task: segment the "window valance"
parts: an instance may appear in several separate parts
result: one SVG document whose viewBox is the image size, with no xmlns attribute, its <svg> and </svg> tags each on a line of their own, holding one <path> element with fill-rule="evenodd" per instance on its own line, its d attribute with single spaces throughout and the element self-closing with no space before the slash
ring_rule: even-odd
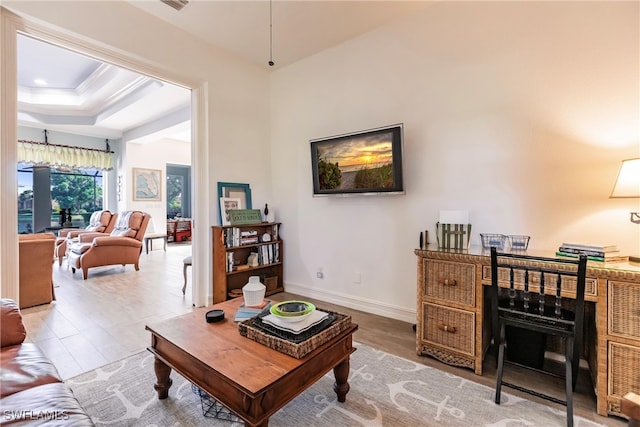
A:
<svg viewBox="0 0 640 427">
<path fill-rule="evenodd" d="M 66 167 L 74 169 L 92 169 L 109 170 L 113 169 L 112 151 L 78 147 L 42 142 L 18 140 L 18 162 L 34 165 L 39 165 L 55 167 Z"/>
</svg>

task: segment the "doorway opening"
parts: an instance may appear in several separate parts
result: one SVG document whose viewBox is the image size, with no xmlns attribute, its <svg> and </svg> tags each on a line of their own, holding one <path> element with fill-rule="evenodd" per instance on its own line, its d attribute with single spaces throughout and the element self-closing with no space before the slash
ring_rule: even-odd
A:
<svg viewBox="0 0 640 427">
<path fill-rule="evenodd" d="M 192 194 L 192 217 L 208 218 L 211 209 L 207 202 L 209 191 L 209 172 L 205 166 L 207 154 L 207 131 L 205 110 L 207 99 L 206 85 L 205 81 L 142 62 L 123 51 L 108 51 L 103 48 L 87 43 L 86 39 L 57 31 L 23 17 L 16 17 L 3 9 L 0 12 L 4 20 L 3 36 L 0 40 L 2 61 L 5 73 L 1 83 L 3 93 L 12 93 L 19 85 L 17 72 L 12 64 L 17 64 L 17 39 L 19 35 L 24 35 L 101 60 L 116 64 L 146 76 L 153 76 L 157 79 L 166 76 L 165 82 L 177 82 L 172 84 L 179 85 L 190 92 L 189 113 L 191 124 L 188 130 L 194 129 L 193 135 L 201 135 L 189 141 L 192 151 L 189 161 L 194 175 L 193 183 L 198 182 L 199 191 Z M 0 232 L 4 237 L 0 240 L 6 263 L 0 275 L 0 286 L 3 297 L 18 299 L 18 284 L 15 279 L 18 273 L 18 255 L 10 248 L 17 247 L 18 237 L 16 231 L 18 227 L 17 200 L 11 200 L 8 211 L 15 211 L 16 215 L 0 224 Z M 2 136 L 4 141 L 16 141 L 20 138 L 18 134 L 19 110 L 18 99 L 14 97 L 4 97 L 1 121 L 7 126 L 0 126 Z M 119 202 L 130 194 L 132 186 L 124 182 L 125 178 L 131 178 L 126 172 L 121 175 L 111 172 L 104 175 L 105 195 L 105 202 L 110 203 L 114 200 L 119 209 L 125 208 Z M 198 283 L 209 283 L 211 278 L 205 264 L 198 266 L 194 263 L 193 274 L 201 279 L 194 284 L 193 302 L 196 307 L 206 305 L 209 298 L 206 286 L 197 286 Z M 17 170 L 18 163 L 17 144 L 4 144 L 0 161 L 3 170 Z M 17 174 L 0 180 L 3 194 L 13 194 L 18 192 Z M 194 259 L 200 257 L 207 258 L 209 250 L 206 240 L 194 239 Z M 158 218 L 164 221 L 166 217 L 164 202 L 161 206 L 163 213 Z"/>
</svg>

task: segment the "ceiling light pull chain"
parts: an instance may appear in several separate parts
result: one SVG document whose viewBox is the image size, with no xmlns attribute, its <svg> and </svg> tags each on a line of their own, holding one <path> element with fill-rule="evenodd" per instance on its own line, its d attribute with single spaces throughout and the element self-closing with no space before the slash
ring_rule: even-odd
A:
<svg viewBox="0 0 640 427">
<path fill-rule="evenodd" d="M 272 0 L 270 0 L 269 3 L 269 25 L 270 45 L 270 60 L 268 61 L 268 65 L 270 66 L 274 66 L 273 57 L 273 52 L 272 54 L 273 48 L 272 25 Z"/>
</svg>

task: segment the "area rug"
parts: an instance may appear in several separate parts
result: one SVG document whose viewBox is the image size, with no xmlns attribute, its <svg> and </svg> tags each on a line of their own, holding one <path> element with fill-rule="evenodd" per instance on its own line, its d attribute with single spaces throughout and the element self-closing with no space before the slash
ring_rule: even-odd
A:
<svg viewBox="0 0 640 427">
<path fill-rule="evenodd" d="M 457 426 L 566 426 L 566 414 L 563 408 L 556 409 L 502 392 L 502 405 L 495 405 L 493 389 L 445 372 L 377 350 L 363 344 L 353 343 L 358 348 L 351 358 L 349 381 L 351 387 L 345 403 L 338 403 L 333 388 L 334 377 L 331 371 L 270 418 L 268 425 L 278 427 L 321 426 Z M 67 380 L 74 393 L 97 426 L 154 426 L 161 427 L 194 426 L 240 426 L 245 425 L 232 417 L 230 422 L 225 410 L 220 416 L 228 420 L 204 416 L 203 403 L 207 409 L 210 403 L 184 378 L 172 371 L 173 384 L 167 399 L 159 400 L 153 386 L 155 379 L 153 354 L 146 352 L 141 353 Z M 575 427 L 604 426 L 575 416 Z"/>
</svg>

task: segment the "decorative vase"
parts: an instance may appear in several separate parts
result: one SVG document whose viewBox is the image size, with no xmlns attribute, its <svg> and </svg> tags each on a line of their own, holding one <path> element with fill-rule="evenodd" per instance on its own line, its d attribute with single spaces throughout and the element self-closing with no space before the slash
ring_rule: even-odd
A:
<svg viewBox="0 0 640 427">
<path fill-rule="evenodd" d="M 250 276 L 248 283 L 243 286 L 242 290 L 244 299 L 244 303 L 246 307 L 258 306 L 263 302 L 266 290 L 266 286 L 260 282 L 260 276 Z"/>
<path fill-rule="evenodd" d="M 263 221 L 266 222 L 268 222 L 268 217 L 269 211 L 268 204 L 265 203 L 264 212 L 263 210 L 264 214 Z"/>
<path fill-rule="evenodd" d="M 268 208 L 266 204 L 265 207 L 265 220 L 270 223 L 275 222 L 275 217 L 274 212 L 272 208 Z"/>
</svg>

